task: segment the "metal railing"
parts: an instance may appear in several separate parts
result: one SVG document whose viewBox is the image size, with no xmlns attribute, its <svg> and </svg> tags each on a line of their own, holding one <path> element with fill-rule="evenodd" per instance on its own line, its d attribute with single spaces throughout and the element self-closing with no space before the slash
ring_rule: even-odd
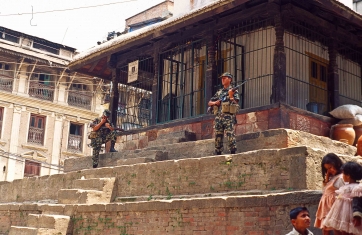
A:
<svg viewBox="0 0 362 235">
<path fill-rule="evenodd" d="M 82 139 L 83 137 L 79 135 L 77 135 L 69 134 L 68 145 L 68 150 L 74 151 L 77 152 L 82 152 Z"/>
<path fill-rule="evenodd" d="M 151 107 L 152 87 L 154 76 L 154 67 L 153 58 L 147 57 L 149 58 L 140 58 L 134 61 L 134 72 L 128 64 L 120 68 L 120 79 L 121 83 L 118 84 L 119 98 L 117 110 L 117 127 L 127 130 L 140 128 L 149 126 L 152 116 Z"/>
<path fill-rule="evenodd" d="M 43 144 L 44 136 L 44 129 L 33 127 L 29 127 L 28 140 L 29 143 L 39 144 L 41 145 Z"/>
<path fill-rule="evenodd" d="M 86 91 L 69 91 L 68 96 L 68 104 L 71 106 L 73 106 L 90 110 L 91 108 L 92 96 L 86 93 L 89 93 Z"/>
<path fill-rule="evenodd" d="M 205 87 L 206 65 L 207 58 L 206 49 L 206 41 L 202 40 L 188 41 L 181 45 L 175 47 L 160 54 L 160 65 L 158 73 L 158 94 L 157 105 L 158 109 L 157 116 L 157 122 L 160 123 L 170 121 L 176 119 L 188 118 L 200 115 L 206 113 Z"/>
<path fill-rule="evenodd" d="M 8 92 L 12 92 L 13 88 L 13 79 L 9 77 L 1 76 L 0 74 L 0 90 Z"/>
<path fill-rule="evenodd" d="M 52 86 L 46 85 L 36 81 L 31 81 L 29 84 L 29 94 L 32 98 L 33 97 L 44 100 L 53 101 L 54 97 L 54 87 Z"/>
</svg>

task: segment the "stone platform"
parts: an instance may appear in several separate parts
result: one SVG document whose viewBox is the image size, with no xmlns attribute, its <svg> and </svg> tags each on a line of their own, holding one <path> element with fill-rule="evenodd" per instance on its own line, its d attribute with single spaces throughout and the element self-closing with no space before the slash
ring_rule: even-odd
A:
<svg viewBox="0 0 362 235">
<path fill-rule="evenodd" d="M 352 155 L 356 155 L 356 148 L 338 141 L 334 141 L 327 137 L 319 136 L 300 131 L 285 129 L 275 129 L 265 131 L 240 135 L 236 136 L 238 153 L 262 149 L 275 149 L 301 146 L 305 146 L 339 154 Z M 143 149 L 129 150 L 121 150 L 117 153 L 100 154 L 99 163 L 99 167 L 104 167 L 122 165 L 128 165 L 138 163 L 142 163 L 158 161 L 183 159 L 188 158 L 199 158 L 207 156 L 212 156 L 214 153 L 214 139 L 173 143 L 165 144 L 163 137 L 159 145 L 155 145 Z M 92 168 L 92 161 L 90 156 L 81 158 L 80 157 L 66 159 L 64 165 L 64 172 L 74 171 Z M 228 146 L 225 142 L 224 146 Z"/>
<path fill-rule="evenodd" d="M 356 148 L 340 142 L 302 132 L 285 129 L 278 129 L 238 136 L 238 154 L 213 156 L 209 149 L 213 144 L 213 140 L 190 141 L 164 144 L 143 149 L 103 155 L 102 164 L 109 166 L 87 169 L 90 158 L 72 159 L 66 162 L 69 173 L 30 178 L 0 183 L 0 234 L 65 234 L 183 234 L 197 235 L 222 234 L 286 234 L 291 228 L 288 216 L 289 210 L 296 206 L 306 206 L 311 210 L 312 220 L 321 195 L 321 159 L 327 152 L 335 152 L 345 161 L 349 160 L 361 162 L 361 157 L 355 156 Z M 74 170 L 70 166 L 73 162 L 79 169 Z M 314 235 L 321 235 L 320 231 L 313 229 Z"/>
</svg>

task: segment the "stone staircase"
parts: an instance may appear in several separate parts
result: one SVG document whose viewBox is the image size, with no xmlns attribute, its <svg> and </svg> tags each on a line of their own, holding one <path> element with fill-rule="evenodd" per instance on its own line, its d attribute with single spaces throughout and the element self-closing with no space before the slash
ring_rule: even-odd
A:
<svg viewBox="0 0 362 235">
<path fill-rule="evenodd" d="M 237 136 L 238 153 L 231 155 L 212 156 L 214 140 L 191 141 L 166 144 L 162 141 L 147 148 L 103 155 L 102 167 L 93 170 L 90 157 L 67 160 L 65 166 L 67 173 L 48 176 L 28 178 L 0 183 L 0 234 L 65 234 L 156 234 L 248 234 L 284 234 L 291 229 L 288 217 L 289 210 L 296 206 L 304 205 L 308 207 L 313 218 L 321 195 L 321 159 L 327 152 L 335 152 L 345 161 L 350 160 L 361 162 L 361 157 L 355 156 L 356 148 L 338 141 L 298 131 L 283 129 L 278 129 Z M 60 219 L 70 218 L 66 226 L 51 225 L 49 218 Z M 317 230 L 312 230 L 315 235 L 322 234 Z M 2 225 L 1 220 L 7 221 L 9 225 Z M 48 223 L 40 222 L 41 218 Z M 48 232 L 42 233 L 46 228 Z"/>
<path fill-rule="evenodd" d="M 115 181 L 115 177 L 110 178 L 98 178 L 82 179 L 74 180 L 73 189 L 60 189 L 58 195 L 58 203 L 63 204 L 85 204 L 106 203 L 110 203 L 112 200 L 112 195 Z"/>
<path fill-rule="evenodd" d="M 80 179 L 74 180 L 72 185 L 72 189 L 60 189 L 58 193 L 58 204 L 85 204 L 108 203 L 113 201 L 112 197 L 115 181 L 115 177 L 107 178 L 94 178 L 84 179 L 84 177 Z M 27 226 L 11 226 L 9 235 L 66 235 L 69 226 L 70 216 L 61 215 L 51 210 L 41 214 L 28 214 Z"/>
<path fill-rule="evenodd" d="M 59 215 L 32 214 L 28 214 L 27 227 L 15 226 L 11 226 L 10 230 L 9 235 L 59 235 L 66 234 L 69 224 L 70 218 L 69 216 Z"/>
</svg>

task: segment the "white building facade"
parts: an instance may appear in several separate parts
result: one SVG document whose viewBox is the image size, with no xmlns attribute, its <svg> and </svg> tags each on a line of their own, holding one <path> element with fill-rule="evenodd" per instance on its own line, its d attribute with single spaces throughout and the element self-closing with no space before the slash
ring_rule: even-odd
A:
<svg viewBox="0 0 362 235">
<path fill-rule="evenodd" d="M 66 66 L 75 54 L 75 49 L 5 28 L 0 27 L 0 181 L 10 181 L 29 176 L 37 176 L 60 173 L 65 158 L 72 157 L 83 157 L 91 154 L 91 149 L 87 144 L 88 123 L 97 116 L 101 110 L 101 102 L 103 95 L 100 88 L 102 80 L 84 75 L 71 72 Z"/>
</svg>

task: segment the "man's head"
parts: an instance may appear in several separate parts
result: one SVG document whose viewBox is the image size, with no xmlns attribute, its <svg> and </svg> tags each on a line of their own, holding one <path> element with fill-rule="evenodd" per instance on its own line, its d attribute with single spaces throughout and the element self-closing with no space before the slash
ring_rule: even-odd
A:
<svg viewBox="0 0 362 235">
<path fill-rule="evenodd" d="M 111 113 L 108 109 L 107 109 L 103 111 L 103 116 L 110 117 Z"/>
<path fill-rule="evenodd" d="M 299 207 L 292 209 L 290 212 L 290 218 L 292 223 L 294 227 L 298 232 L 302 233 L 307 230 L 306 229 L 310 227 L 310 218 L 308 209 L 305 207 Z"/>
<path fill-rule="evenodd" d="M 224 87 L 228 87 L 230 84 L 233 78 L 233 75 L 232 74 L 228 72 L 224 72 L 220 77 L 222 80 L 222 84 Z"/>
</svg>

